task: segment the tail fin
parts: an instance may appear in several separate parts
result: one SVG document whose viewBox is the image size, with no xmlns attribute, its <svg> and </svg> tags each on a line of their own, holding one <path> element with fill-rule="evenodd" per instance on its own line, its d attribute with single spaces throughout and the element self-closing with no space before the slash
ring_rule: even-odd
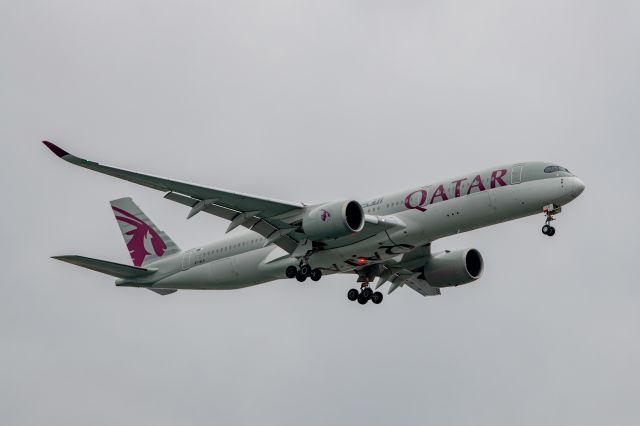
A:
<svg viewBox="0 0 640 426">
<path fill-rule="evenodd" d="M 110 203 L 128 249 L 134 265 L 138 267 L 151 263 L 163 257 L 180 252 L 179 248 L 171 239 L 167 234 L 157 228 L 155 224 L 144 214 L 131 198 L 127 197 L 111 201 Z"/>
</svg>

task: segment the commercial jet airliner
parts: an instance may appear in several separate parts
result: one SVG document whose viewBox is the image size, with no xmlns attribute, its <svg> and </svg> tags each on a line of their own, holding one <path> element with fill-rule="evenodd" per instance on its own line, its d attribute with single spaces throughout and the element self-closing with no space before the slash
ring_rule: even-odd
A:
<svg viewBox="0 0 640 426">
<path fill-rule="evenodd" d="M 208 213 L 230 221 L 227 233 L 239 227 L 247 228 L 233 232 L 223 239 L 204 246 L 183 250 L 151 221 L 129 197 L 111 201 L 111 206 L 130 254 L 134 266 L 73 255 L 53 258 L 116 277 L 116 286 L 145 288 L 162 295 L 188 289 L 238 289 L 285 278 L 318 281 L 325 275 L 340 273 L 352 274 L 361 287 L 348 290 L 347 299 L 365 305 L 369 300 L 378 305 L 384 298 L 378 287 L 388 282 L 388 295 L 399 287 L 407 286 L 423 296 L 439 295 L 442 288 L 475 282 L 483 275 L 484 261 L 479 251 L 472 248 L 431 253 L 431 243 L 440 238 L 540 213 L 546 217 L 541 232 L 550 237 L 557 232 L 551 223 L 562 207 L 579 196 L 586 186 L 566 168 L 551 163 L 537 162 L 518 163 L 495 167 L 364 201 L 340 200 L 313 205 L 277 200 L 193 184 L 121 169 L 78 158 L 50 142 L 42 142 L 56 155 L 69 163 L 162 191 L 165 198 L 190 208 L 187 219 L 199 213 Z M 378 277 L 375 290 L 370 285 Z"/>
</svg>

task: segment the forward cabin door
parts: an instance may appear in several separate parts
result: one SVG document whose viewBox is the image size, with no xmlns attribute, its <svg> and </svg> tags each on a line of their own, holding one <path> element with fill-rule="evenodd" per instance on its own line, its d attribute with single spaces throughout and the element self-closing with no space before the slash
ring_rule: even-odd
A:
<svg viewBox="0 0 640 426">
<path fill-rule="evenodd" d="M 512 167 L 511 174 L 511 183 L 512 185 L 519 184 L 522 182 L 522 177 L 523 165 L 516 165 Z"/>
</svg>

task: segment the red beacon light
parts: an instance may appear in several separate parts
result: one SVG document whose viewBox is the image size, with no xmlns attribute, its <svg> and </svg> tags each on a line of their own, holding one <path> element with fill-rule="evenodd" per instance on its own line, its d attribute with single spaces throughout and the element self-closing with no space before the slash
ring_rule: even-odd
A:
<svg viewBox="0 0 640 426">
<path fill-rule="evenodd" d="M 357 258 L 359 259 L 357 260 L 359 264 L 363 265 L 367 263 L 367 259 L 363 257 L 359 257 L 361 258 Z"/>
</svg>

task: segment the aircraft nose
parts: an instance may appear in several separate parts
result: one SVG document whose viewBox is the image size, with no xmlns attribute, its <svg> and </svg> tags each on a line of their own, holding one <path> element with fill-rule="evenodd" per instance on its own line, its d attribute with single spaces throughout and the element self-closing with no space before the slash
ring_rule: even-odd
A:
<svg viewBox="0 0 640 426">
<path fill-rule="evenodd" d="M 573 181 L 572 190 L 572 194 L 574 198 L 577 198 L 583 192 L 585 188 L 585 184 L 578 178 L 574 178 Z"/>
</svg>

